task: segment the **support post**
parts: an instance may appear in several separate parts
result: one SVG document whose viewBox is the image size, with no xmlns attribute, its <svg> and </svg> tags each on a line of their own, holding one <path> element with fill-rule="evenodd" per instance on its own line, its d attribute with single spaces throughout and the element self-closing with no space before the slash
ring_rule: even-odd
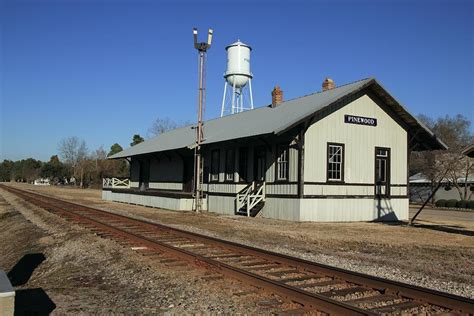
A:
<svg viewBox="0 0 474 316">
<path fill-rule="evenodd" d="M 249 81 L 250 97 L 251 109 L 254 109 L 253 99 L 252 86 L 252 78 L 250 78 Z"/>
<path fill-rule="evenodd" d="M 234 79 L 232 94 L 231 110 L 232 115 L 233 114 L 235 113 L 235 81 Z"/>
<path fill-rule="evenodd" d="M 409 224 L 409 226 L 412 226 L 414 221 L 424 208 L 426 205 L 431 199 L 439 189 L 440 188 L 442 184 L 442 180 L 440 180 L 437 186 L 432 192 L 430 195 L 423 204 L 414 216 L 410 219 Z"/>
<path fill-rule="evenodd" d="M 441 177 L 437 186 L 436 187 L 417 212 L 410 220 L 408 225 L 412 227 L 413 223 L 417 217 L 419 215 L 426 205 L 432 198 L 442 185 L 442 182 L 446 176 L 449 170 L 448 168 L 444 173 L 442 177 Z"/>
<path fill-rule="evenodd" d="M 298 137 L 298 196 L 301 200 L 304 196 L 304 145 L 305 135 L 305 131 L 301 126 L 300 131 Z"/>
<path fill-rule="evenodd" d="M 225 105 L 226 94 L 227 86 L 227 82 L 225 79 L 224 83 L 225 81 L 224 88 L 224 92 L 222 101 L 221 112 L 221 117 L 225 116 L 224 115 Z"/>
</svg>

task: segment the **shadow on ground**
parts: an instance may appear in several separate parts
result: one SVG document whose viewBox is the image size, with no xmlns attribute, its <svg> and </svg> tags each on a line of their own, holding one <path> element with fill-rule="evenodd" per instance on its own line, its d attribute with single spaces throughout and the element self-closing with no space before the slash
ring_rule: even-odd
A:
<svg viewBox="0 0 474 316">
<path fill-rule="evenodd" d="M 432 230 L 461 235 L 468 236 L 474 236 L 474 231 L 465 229 L 461 226 L 451 225 L 429 224 L 415 223 L 414 222 L 413 227 Z M 390 222 L 384 221 L 372 221 L 379 224 L 394 226 L 407 226 L 409 222 L 401 221 L 394 221 Z"/>
<path fill-rule="evenodd" d="M 13 286 L 18 286 L 26 284 L 30 278 L 35 269 L 46 259 L 43 253 L 36 253 L 24 255 L 10 271 L 7 275 L 10 281 Z"/>
<path fill-rule="evenodd" d="M 428 224 L 424 224 L 416 223 L 412 226 L 420 228 L 433 230 L 462 235 L 467 236 L 474 236 L 474 231 L 464 229 L 460 226 L 452 225 L 446 225 Z"/>
<path fill-rule="evenodd" d="M 21 289 L 15 291 L 15 315 L 48 315 L 57 307 L 42 288 L 34 288 L 32 289 Z M 43 253 L 26 254 L 21 258 L 13 268 L 9 271 L 7 275 L 13 286 L 21 286 L 27 284 L 36 268 L 46 259 Z"/>
<path fill-rule="evenodd" d="M 15 315 L 48 315 L 57 307 L 42 288 L 35 288 L 33 289 L 29 289 L 17 290 L 15 294 Z"/>
</svg>

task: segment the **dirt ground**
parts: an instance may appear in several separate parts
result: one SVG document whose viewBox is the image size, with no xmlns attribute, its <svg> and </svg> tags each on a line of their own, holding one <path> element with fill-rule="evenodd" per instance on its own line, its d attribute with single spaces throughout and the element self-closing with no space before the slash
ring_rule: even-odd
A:
<svg viewBox="0 0 474 316">
<path fill-rule="evenodd" d="M 366 223 L 304 223 L 234 216 L 221 216 L 210 213 L 197 215 L 189 212 L 178 212 L 112 202 L 101 201 L 101 190 L 86 190 L 56 187 L 42 187 L 20 184 L 11 184 L 21 188 L 36 191 L 83 204 L 137 217 L 150 219 L 157 222 L 192 231 L 243 243 L 286 254 L 351 270 L 427 287 L 468 297 L 474 298 L 474 286 L 472 280 L 474 273 L 474 221 L 468 219 L 474 217 L 474 213 L 462 213 L 468 218 L 447 215 L 446 210 L 439 216 L 432 212 L 421 215 L 415 228 L 400 224 Z M 240 305 L 230 304 L 238 310 Z M 137 269 L 144 269 L 138 264 Z M 118 246 L 117 251 L 122 251 Z"/>
<path fill-rule="evenodd" d="M 463 210 L 459 211 L 446 209 L 433 208 L 428 206 L 426 206 L 422 211 L 417 218 L 417 220 L 420 220 L 425 223 L 433 223 L 443 225 L 449 225 L 450 221 L 452 225 L 456 225 L 462 222 L 462 226 L 457 228 L 474 229 L 474 210 Z M 414 216 L 421 206 L 422 205 L 410 205 L 410 218 Z"/>
<path fill-rule="evenodd" d="M 11 194 L 0 189 L 0 269 L 6 271 L 16 290 L 15 312 L 21 315 L 44 315 L 50 313 L 58 315 L 81 314 L 195 314 L 239 313 L 270 314 L 277 312 L 298 309 L 298 305 L 283 303 L 279 297 L 224 277 L 218 273 L 189 265 L 183 262 L 164 263 L 167 258 L 156 258 L 146 257 L 113 241 L 100 238 L 89 232 L 41 209 L 34 207 Z"/>
</svg>

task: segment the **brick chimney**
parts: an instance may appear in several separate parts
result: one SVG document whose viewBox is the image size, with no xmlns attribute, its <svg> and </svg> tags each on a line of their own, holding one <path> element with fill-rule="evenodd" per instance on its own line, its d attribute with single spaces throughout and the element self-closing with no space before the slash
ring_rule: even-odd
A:
<svg viewBox="0 0 474 316">
<path fill-rule="evenodd" d="M 272 97 L 272 107 L 275 107 L 282 102 L 283 102 L 283 92 L 280 88 L 279 86 L 275 86 L 271 93 Z"/>
<path fill-rule="evenodd" d="M 335 88 L 335 84 L 333 80 L 330 78 L 326 77 L 323 82 L 322 85 L 323 92 L 328 90 L 333 89 Z"/>
</svg>

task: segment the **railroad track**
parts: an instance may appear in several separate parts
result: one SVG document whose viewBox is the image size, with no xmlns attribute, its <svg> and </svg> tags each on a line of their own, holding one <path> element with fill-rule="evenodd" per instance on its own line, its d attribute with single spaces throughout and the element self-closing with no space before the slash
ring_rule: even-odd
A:
<svg viewBox="0 0 474 316">
<path fill-rule="evenodd" d="M 474 315 L 474 301 L 467 298 L 354 272 L 231 242 L 194 233 L 77 204 L 8 186 L 0 185 L 4 189 L 35 205 L 86 227 L 101 236 L 135 246 L 146 254 L 163 253 L 180 259 L 216 270 L 225 275 L 271 292 L 280 296 L 290 302 L 301 304 L 303 308 L 324 314 L 347 315 L 382 315 L 414 314 Z"/>
</svg>

